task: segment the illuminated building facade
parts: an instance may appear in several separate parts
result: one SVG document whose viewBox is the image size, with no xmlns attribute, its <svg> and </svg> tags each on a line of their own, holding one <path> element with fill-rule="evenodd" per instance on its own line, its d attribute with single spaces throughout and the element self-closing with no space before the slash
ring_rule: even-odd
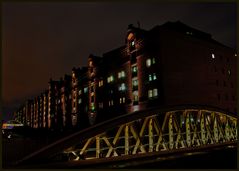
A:
<svg viewBox="0 0 239 171">
<path fill-rule="evenodd" d="M 31 111 L 30 117 L 33 122 L 29 124 L 34 128 L 41 127 L 45 127 L 54 129 L 75 128 L 83 128 L 116 116 L 123 114 L 145 109 L 156 106 L 170 106 L 188 104 L 208 105 L 236 113 L 236 64 L 237 56 L 234 50 L 219 43 L 212 38 L 211 35 L 190 27 L 180 22 L 168 22 L 160 26 L 156 26 L 148 31 L 129 25 L 125 40 L 125 45 L 106 53 L 101 57 L 90 55 L 88 58 L 88 66 L 80 68 L 73 68 L 71 76 L 65 76 L 63 80 L 57 81 L 50 80 L 49 85 L 48 94 L 42 95 L 34 100 L 27 111 Z M 27 107 L 19 110 L 16 118 L 20 120 L 24 118 Z"/>
</svg>

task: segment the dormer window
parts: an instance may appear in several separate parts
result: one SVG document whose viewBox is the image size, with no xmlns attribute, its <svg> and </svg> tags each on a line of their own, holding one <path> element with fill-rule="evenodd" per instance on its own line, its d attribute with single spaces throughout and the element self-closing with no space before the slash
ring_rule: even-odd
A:
<svg viewBox="0 0 239 171">
<path fill-rule="evenodd" d="M 135 45 L 136 41 L 135 43 L 135 37 L 133 33 L 130 33 L 127 38 L 129 45 L 128 43 L 129 47 L 130 52 L 131 51 L 135 49 Z"/>
</svg>

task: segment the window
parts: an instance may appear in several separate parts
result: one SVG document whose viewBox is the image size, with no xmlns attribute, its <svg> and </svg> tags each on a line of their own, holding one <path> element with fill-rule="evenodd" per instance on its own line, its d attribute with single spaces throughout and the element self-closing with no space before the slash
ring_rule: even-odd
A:
<svg viewBox="0 0 239 171">
<path fill-rule="evenodd" d="M 153 75 L 149 74 L 149 81 L 152 81 L 152 76 Z"/>
<path fill-rule="evenodd" d="M 138 86 L 138 80 L 136 79 L 134 80 L 133 81 L 133 86 Z"/>
<path fill-rule="evenodd" d="M 150 98 L 159 96 L 158 95 L 158 89 L 154 89 L 152 90 L 148 90 L 148 97 Z"/>
<path fill-rule="evenodd" d="M 118 73 L 118 78 L 121 78 L 121 72 Z"/>
<path fill-rule="evenodd" d="M 79 93 L 80 96 L 82 93 L 82 91 L 80 89 L 78 93 Z"/>
<path fill-rule="evenodd" d="M 134 91 L 133 94 L 133 99 L 134 101 L 138 101 L 138 91 Z"/>
<path fill-rule="evenodd" d="M 91 110 L 94 111 L 95 109 L 94 103 L 91 103 Z"/>
<path fill-rule="evenodd" d="M 131 43 L 132 48 L 133 47 L 135 46 L 135 42 L 133 40 Z"/>
<path fill-rule="evenodd" d="M 123 79 L 125 76 L 125 71 L 121 71 L 121 75 Z"/>
<path fill-rule="evenodd" d="M 107 80 L 108 83 L 113 82 L 114 78 L 113 79 L 113 75 L 112 75 L 108 77 Z"/>
<path fill-rule="evenodd" d="M 132 67 L 132 70 L 135 74 L 137 71 L 137 66 L 133 66 L 135 67 Z"/>
<path fill-rule="evenodd" d="M 103 80 L 100 80 L 99 83 L 99 87 L 103 86 Z"/>
<path fill-rule="evenodd" d="M 153 80 L 156 80 L 157 79 L 156 74 L 157 73 L 153 73 Z"/>
<path fill-rule="evenodd" d="M 155 58 L 152 58 L 152 64 L 155 64 L 156 63 Z"/>
<path fill-rule="evenodd" d="M 228 100 L 228 96 L 229 95 L 225 94 L 225 100 Z"/>
<path fill-rule="evenodd" d="M 219 83 L 219 82 L 220 81 L 216 80 L 216 84 L 218 87 Z"/>
<path fill-rule="evenodd" d="M 149 67 L 151 66 L 151 59 L 147 59 L 146 62 L 146 66 Z"/>
<path fill-rule="evenodd" d="M 223 86 L 226 87 L 226 81 L 223 81 Z"/>
<path fill-rule="evenodd" d="M 158 96 L 158 89 L 153 89 L 153 95 L 154 97 Z"/>
<path fill-rule="evenodd" d="M 123 98 L 120 98 L 120 104 L 125 103 L 125 97 L 121 97 Z"/>
<path fill-rule="evenodd" d="M 84 93 L 87 93 L 88 91 L 88 87 L 85 87 L 84 89 Z"/>
<path fill-rule="evenodd" d="M 148 97 L 151 98 L 153 97 L 153 91 L 152 90 L 148 90 Z"/>
<path fill-rule="evenodd" d="M 212 59 L 215 59 L 215 55 L 213 53 L 212 55 Z"/>
<path fill-rule="evenodd" d="M 126 90 L 126 86 L 125 83 L 122 83 L 119 87 L 119 91 L 123 91 Z"/>
<path fill-rule="evenodd" d="M 231 74 L 231 70 L 229 68 L 228 73 L 229 77 Z"/>
<path fill-rule="evenodd" d="M 82 99 L 80 98 L 78 101 L 79 105 L 80 104 L 82 103 Z"/>
<path fill-rule="evenodd" d="M 102 110 L 103 106 L 103 102 L 100 102 L 99 104 L 99 108 L 101 108 Z"/>
<path fill-rule="evenodd" d="M 114 105 L 113 100 L 110 100 L 109 102 L 109 106 L 113 106 Z"/>
<path fill-rule="evenodd" d="M 118 78 L 124 78 L 125 76 L 125 72 L 124 71 L 120 71 L 119 73 L 118 71 Z"/>
</svg>

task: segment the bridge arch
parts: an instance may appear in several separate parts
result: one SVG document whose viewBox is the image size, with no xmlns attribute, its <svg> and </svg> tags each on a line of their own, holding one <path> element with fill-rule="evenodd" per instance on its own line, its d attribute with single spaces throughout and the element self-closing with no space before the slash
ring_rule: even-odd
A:
<svg viewBox="0 0 239 171">
<path fill-rule="evenodd" d="M 176 106 L 160 108 L 152 108 L 147 110 L 134 112 L 117 117 L 72 134 L 37 151 L 26 157 L 17 163 L 40 160 L 45 156 L 54 155 L 58 153 L 71 154 L 75 156 L 70 159 L 78 161 L 82 159 L 95 159 L 125 156 L 131 155 L 151 153 L 170 152 L 180 150 L 192 150 L 196 148 L 203 148 L 214 145 L 221 145 L 236 142 L 237 138 L 237 118 L 231 113 L 213 107 L 193 105 L 183 105 L 181 106 Z"/>
</svg>

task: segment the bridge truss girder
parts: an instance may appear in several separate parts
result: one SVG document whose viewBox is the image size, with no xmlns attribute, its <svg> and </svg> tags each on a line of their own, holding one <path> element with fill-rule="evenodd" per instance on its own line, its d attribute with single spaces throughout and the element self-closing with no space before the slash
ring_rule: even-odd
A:
<svg viewBox="0 0 239 171">
<path fill-rule="evenodd" d="M 185 149 L 206 146 L 210 144 L 217 144 L 237 141 L 237 119 L 234 117 L 220 112 L 207 110 L 193 109 L 187 109 L 183 110 L 178 110 L 155 114 L 117 126 L 111 130 L 108 130 L 90 138 L 77 145 L 64 150 L 64 153 L 71 154 L 75 156 L 72 160 L 89 159 L 93 159 L 113 157 L 128 155 L 135 155 L 137 154 L 179 149 Z"/>
</svg>

